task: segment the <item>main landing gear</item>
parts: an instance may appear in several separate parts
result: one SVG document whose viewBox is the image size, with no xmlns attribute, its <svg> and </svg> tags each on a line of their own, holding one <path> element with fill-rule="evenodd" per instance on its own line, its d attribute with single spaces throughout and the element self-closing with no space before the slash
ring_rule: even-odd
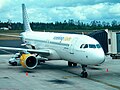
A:
<svg viewBox="0 0 120 90">
<path fill-rule="evenodd" d="M 82 67 L 81 77 L 83 78 L 87 78 L 88 74 L 86 71 L 86 69 L 87 65 L 81 65 Z M 68 65 L 69 67 L 76 66 L 77 66 L 77 63 L 69 62 L 68 60 Z"/>
<path fill-rule="evenodd" d="M 77 66 L 77 63 L 71 62 L 68 61 L 68 66 L 70 67 L 75 66 L 73 67 Z"/>
<path fill-rule="evenodd" d="M 83 71 L 81 73 L 81 77 L 83 78 L 87 78 L 88 74 L 86 71 L 86 69 L 87 65 L 82 65 L 82 69 Z"/>
</svg>

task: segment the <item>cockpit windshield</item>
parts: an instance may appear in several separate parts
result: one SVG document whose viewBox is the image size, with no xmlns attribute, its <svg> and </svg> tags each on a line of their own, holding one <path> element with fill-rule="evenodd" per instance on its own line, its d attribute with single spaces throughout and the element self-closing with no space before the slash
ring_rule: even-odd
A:
<svg viewBox="0 0 120 90">
<path fill-rule="evenodd" d="M 85 43 L 84 48 L 88 48 L 88 44 L 86 44 Z"/>
<path fill-rule="evenodd" d="M 94 44 L 89 44 L 89 48 L 96 48 L 96 45 Z"/>
<path fill-rule="evenodd" d="M 96 44 L 97 49 L 98 48 L 101 48 L 101 45 L 100 44 Z"/>
<path fill-rule="evenodd" d="M 82 48 L 95 48 L 93 49 L 97 48 L 101 48 L 101 45 L 99 44 L 83 44 L 79 47 Z"/>
</svg>

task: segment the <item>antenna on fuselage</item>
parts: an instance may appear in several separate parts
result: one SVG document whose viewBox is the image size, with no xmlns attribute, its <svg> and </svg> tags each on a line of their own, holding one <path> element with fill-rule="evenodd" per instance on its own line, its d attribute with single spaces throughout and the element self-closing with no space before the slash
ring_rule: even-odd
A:
<svg viewBox="0 0 120 90">
<path fill-rule="evenodd" d="M 32 29 L 31 29 L 28 17 L 27 12 L 25 5 L 26 4 L 22 4 L 22 8 L 23 20 L 23 25 L 25 33 L 27 31 L 32 31 Z"/>
</svg>

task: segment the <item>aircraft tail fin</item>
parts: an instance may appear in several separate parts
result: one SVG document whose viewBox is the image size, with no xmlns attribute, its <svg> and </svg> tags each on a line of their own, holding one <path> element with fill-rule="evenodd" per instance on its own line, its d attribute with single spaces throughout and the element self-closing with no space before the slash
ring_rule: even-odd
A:
<svg viewBox="0 0 120 90">
<path fill-rule="evenodd" d="M 25 5 L 26 4 L 22 4 L 22 8 L 23 20 L 23 25 L 25 33 L 27 31 L 32 31 L 31 26 L 30 28 L 30 24 L 28 18 L 27 11 Z"/>
</svg>

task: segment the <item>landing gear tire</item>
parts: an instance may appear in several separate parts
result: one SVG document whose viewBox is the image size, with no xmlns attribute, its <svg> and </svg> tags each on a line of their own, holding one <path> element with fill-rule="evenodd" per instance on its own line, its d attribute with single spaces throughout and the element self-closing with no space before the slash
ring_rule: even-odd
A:
<svg viewBox="0 0 120 90">
<path fill-rule="evenodd" d="M 88 76 L 88 72 L 87 74 L 86 69 L 87 65 L 82 65 L 82 69 L 83 71 L 81 73 L 81 77 L 83 78 L 87 78 Z"/>
<path fill-rule="evenodd" d="M 73 63 L 73 66 L 76 67 L 77 65 L 77 63 Z"/>
<path fill-rule="evenodd" d="M 68 66 L 71 67 L 72 67 L 72 62 L 69 62 L 68 60 Z"/>
<path fill-rule="evenodd" d="M 83 71 L 81 73 L 81 77 L 83 78 L 87 78 L 88 77 L 88 73 Z"/>
<path fill-rule="evenodd" d="M 70 67 L 75 66 L 73 67 L 77 66 L 77 63 L 69 62 L 68 60 L 68 66 Z"/>
</svg>

